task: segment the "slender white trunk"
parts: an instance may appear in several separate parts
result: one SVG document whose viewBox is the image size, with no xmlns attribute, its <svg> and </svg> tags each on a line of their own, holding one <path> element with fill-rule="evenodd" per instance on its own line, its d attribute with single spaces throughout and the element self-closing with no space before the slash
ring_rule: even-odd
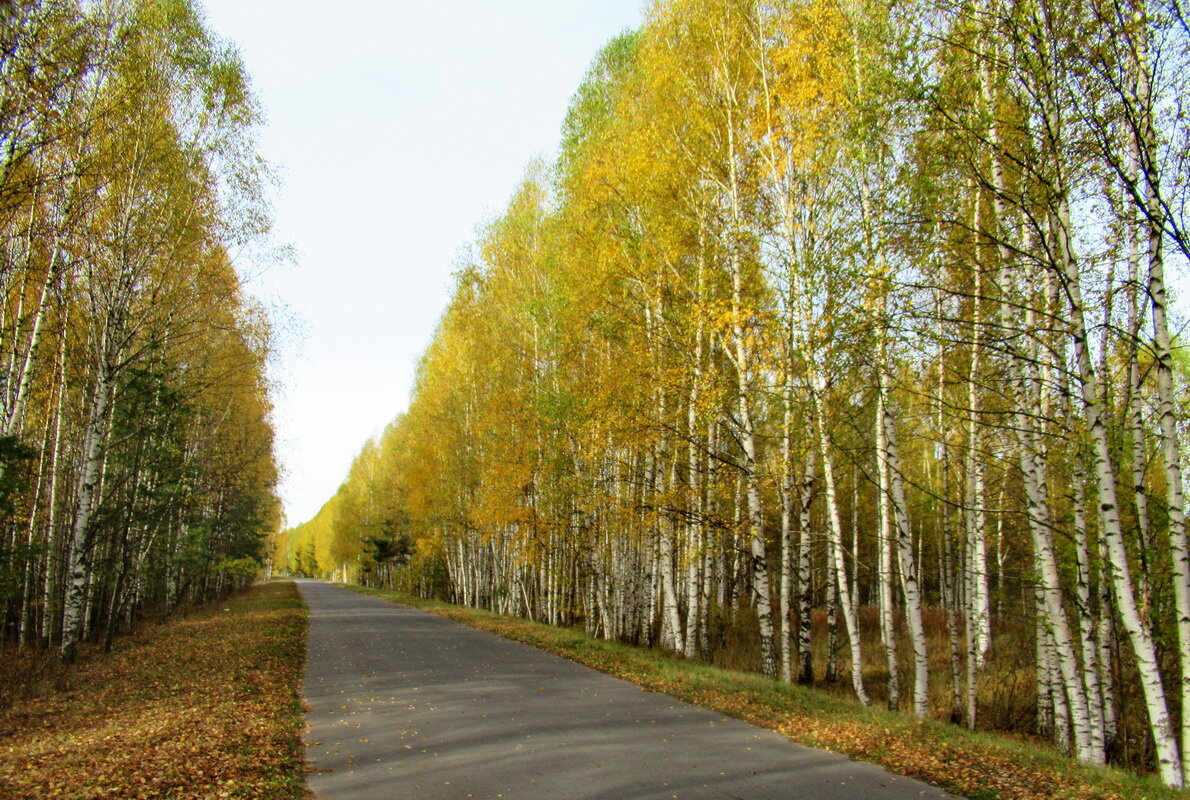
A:
<svg viewBox="0 0 1190 800">
<path fill-rule="evenodd" d="M 827 632 L 826 648 L 827 652 L 824 676 L 825 681 L 832 684 L 838 680 L 839 660 L 839 594 L 838 567 L 835 558 L 835 550 L 828 535 L 826 551 L 826 587 L 825 608 Z"/>
<path fill-rule="evenodd" d="M 938 459 L 940 463 L 942 504 L 939 512 L 941 535 L 940 554 L 941 598 L 947 621 L 947 637 L 951 684 L 950 701 L 951 705 L 949 717 L 952 724 L 961 724 L 963 716 L 963 700 L 959 637 L 959 594 L 955 548 L 956 537 L 953 530 L 950 498 L 952 494 L 951 467 L 948 426 L 944 408 L 946 389 L 943 353 L 940 346 L 938 357 L 937 401 L 935 411 L 939 440 L 939 450 Z M 941 302 L 937 302 L 939 315 L 941 311 Z"/>
<path fill-rule="evenodd" d="M 1091 747 L 1094 752 L 1105 753 L 1103 704 L 1096 638 L 1097 631 L 1091 612 L 1091 572 L 1089 535 L 1087 526 L 1086 501 L 1083 471 L 1076 458 L 1076 467 L 1072 476 L 1073 490 L 1071 500 L 1075 525 L 1074 536 L 1077 581 L 1076 596 L 1078 636 L 1081 646 L 1083 671 L 1088 707 Z"/>
<path fill-rule="evenodd" d="M 715 558 L 707 528 L 703 524 L 701 528 L 703 537 L 702 566 L 703 585 L 700 604 L 704 609 L 708 609 L 715 594 L 717 580 L 721 580 L 721 575 L 717 574 L 717 566 L 720 562 Z M 710 472 L 700 484 L 699 499 L 700 512 L 708 516 L 716 510 L 714 502 L 708 495 L 708 485 L 714 481 L 714 474 Z M 714 451 L 717 421 L 712 420 L 707 423 L 705 434 L 705 452 L 709 453 Z M 700 624 L 698 648 L 701 652 L 707 652 L 709 645 L 707 625 Z M 712 467 L 708 458 L 708 468 Z"/>
<path fill-rule="evenodd" d="M 675 580 L 674 526 L 671 518 L 667 512 L 660 520 L 660 539 L 659 554 L 662 590 L 663 636 L 663 646 L 675 652 L 684 652 L 683 629 L 679 615 L 678 596 Z M 661 485 L 660 489 L 664 491 L 665 487 Z"/>
<path fill-rule="evenodd" d="M 789 372 L 786 377 L 783 396 L 784 408 L 782 431 L 782 467 L 780 489 L 781 512 L 779 609 L 780 627 L 780 674 L 783 681 L 792 682 L 792 643 L 791 619 L 793 587 L 793 518 L 794 486 L 792 456 L 792 372 L 788 365 Z"/>
<path fill-rule="evenodd" d="M 1163 781 L 1169 786 L 1182 786 L 1184 782 L 1181 759 L 1159 669 L 1155 644 L 1151 632 L 1140 616 L 1120 519 L 1110 441 L 1103 417 L 1097 376 L 1092 363 L 1079 276 L 1070 253 L 1068 210 L 1060 194 L 1054 220 L 1059 266 L 1065 285 L 1070 314 L 1069 330 L 1074 346 L 1078 385 L 1080 390 L 1083 416 L 1093 449 L 1095 477 L 1098 489 L 1100 527 L 1107 546 L 1117 606 L 1131 642 L 1149 715 L 1151 732 L 1156 746 L 1158 766 Z"/>
<path fill-rule="evenodd" d="M 922 614 L 920 585 L 905 497 L 902 465 L 899 453 L 895 416 L 886 402 L 884 410 L 883 426 L 885 433 L 891 502 L 905 611 L 914 657 L 914 715 L 924 720 L 929 714 L 929 671 L 927 641 Z"/>
<path fill-rule="evenodd" d="M 1152 556 L 1155 551 L 1149 512 L 1149 501 L 1147 481 L 1148 457 L 1146 439 L 1146 423 L 1144 417 L 1143 378 L 1139 355 L 1139 344 L 1141 333 L 1141 314 L 1138 295 L 1141 270 L 1141 254 L 1134 222 L 1129 235 L 1130 271 L 1128 286 L 1127 356 L 1128 369 L 1127 374 L 1127 408 L 1129 435 L 1131 447 L 1131 469 L 1133 498 L 1139 545 L 1138 549 L 1140 572 L 1138 576 L 1139 603 L 1146 617 L 1151 607 L 1152 587 L 1150 572 Z"/>
<path fill-rule="evenodd" d="M 811 534 L 811 505 L 813 498 L 813 487 L 817 470 L 817 448 L 811 447 L 808 451 L 799 494 L 798 539 L 798 629 L 797 633 L 798 651 L 798 682 L 803 685 L 812 685 L 814 681 L 813 658 L 811 642 L 812 625 Z"/>
<path fill-rule="evenodd" d="M 1050 734 L 1059 751 L 1067 755 L 1071 755 L 1071 712 L 1067 693 L 1064 689 L 1057 648 L 1052 635 L 1052 629 L 1043 631 L 1044 644 L 1043 649 L 1045 668 L 1045 686 L 1052 717 Z"/>
<path fill-rule="evenodd" d="M 70 544 L 60 657 L 67 663 L 73 661 L 85 625 L 86 591 L 90 578 L 89 550 L 90 542 L 90 519 L 95 505 L 106 430 L 106 416 L 114 384 L 105 369 L 101 368 L 96 383 L 87 419 L 81 451 L 82 459 L 78 481 L 77 502 Z"/>
<path fill-rule="evenodd" d="M 865 706 L 870 705 L 871 701 L 864 688 L 862 671 L 863 665 L 858 616 L 846 574 L 846 555 L 844 551 L 833 464 L 830 451 L 822 405 L 825 386 L 820 376 L 816 372 L 812 377 L 813 386 L 815 423 L 827 502 L 829 543 L 833 557 L 834 567 L 833 581 L 837 584 L 839 603 L 850 642 L 852 682 L 857 698 Z"/>
<path fill-rule="evenodd" d="M 1173 382 L 1173 361 L 1162 250 L 1162 228 L 1164 216 L 1159 189 L 1159 175 L 1155 164 L 1156 134 L 1152 118 L 1146 42 L 1141 46 L 1137 64 L 1137 95 L 1142 101 L 1144 110 L 1135 145 L 1140 157 L 1136 160 L 1149 166 L 1140 177 L 1144 184 L 1148 241 L 1148 293 L 1151 303 L 1154 354 L 1156 363 L 1157 410 L 1166 489 L 1166 507 L 1179 647 L 1181 703 L 1183 710 L 1181 722 L 1181 755 L 1184 783 L 1190 780 L 1190 543 L 1187 536 L 1184 496 Z"/>
<path fill-rule="evenodd" d="M 1035 566 L 1040 584 L 1042 619 L 1040 627 L 1052 645 L 1069 705 L 1080 760 L 1098 763 L 1102 762 L 1102 752 L 1097 753 L 1092 750 L 1088 716 L 1089 712 L 1083 680 L 1078 667 L 1070 624 L 1063 602 L 1063 593 L 1052 535 L 1053 526 L 1049 513 L 1043 462 L 1039 456 L 1037 438 L 1029 398 L 1037 394 L 1029 388 L 1036 388 L 1039 380 L 1034 376 L 1022 380 L 1017 403 L 1017 426 L 1019 442 L 1019 457 L 1026 498 L 1026 514 L 1032 538 Z M 1035 359 L 1021 369 L 1027 375 L 1036 369 Z"/>
<path fill-rule="evenodd" d="M 1118 737 L 1118 724 L 1115 706 L 1115 697 L 1113 677 L 1113 643 L 1118 641 L 1114 620 L 1111 583 L 1108 573 L 1106 545 L 1100 536 L 1098 544 L 1100 569 L 1098 584 L 1099 595 L 1097 629 L 1097 637 L 1099 649 L 1098 660 L 1103 678 L 1101 685 L 1105 749 L 1110 750 Z"/>
<path fill-rule="evenodd" d="M 752 407 L 751 388 L 753 368 L 747 329 L 751 321 L 745 318 L 743 261 L 741 252 L 742 218 L 735 135 L 734 108 L 729 104 L 727 123 L 729 183 L 731 217 L 729 251 L 732 285 L 732 331 L 734 364 L 737 376 L 737 396 L 738 432 L 743 454 L 743 473 L 747 503 L 747 527 L 754 600 L 758 620 L 762 673 L 773 678 L 778 675 L 778 657 L 775 645 L 773 618 L 774 613 L 767 564 L 757 442 Z"/>
<path fill-rule="evenodd" d="M 45 277 L 41 286 L 28 343 L 16 374 L 16 384 L 15 395 L 3 424 L 3 435 L 10 436 L 17 433 L 20 429 L 34 371 L 32 367 L 37 357 L 37 351 L 41 340 L 49 291 L 55 276 L 57 253 L 57 244 L 56 240 L 51 243 L 51 254 Z"/>
<path fill-rule="evenodd" d="M 878 394 L 875 421 L 876 450 L 879 499 L 878 507 L 879 531 L 878 576 L 881 631 L 881 636 L 885 651 L 888 680 L 888 708 L 893 709 L 899 708 L 900 688 L 894 613 L 893 539 L 893 514 L 891 497 L 889 455 L 886 438 L 887 430 L 886 414 L 887 394 L 883 351 L 877 369 Z M 882 340 L 881 351 L 885 347 Z"/>
<path fill-rule="evenodd" d="M 698 412 L 703 376 L 703 344 L 704 336 L 701 308 L 705 300 L 705 264 L 702 254 L 702 230 L 700 226 L 699 239 L 699 257 L 697 275 L 697 300 L 700 310 L 694 333 L 695 347 L 686 418 L 686 433 L 688 441 L 686 467 L 686 502 L 687 574 L 686 579 L 687 611 L 686 628 L 684 634 L 684 651 L 687 658 L 697 658 L 703 623 L 703 602 L 702 570 L 706 545 L 702 501 L 702 485 L 699 472 L 699 417 Z"/>
<path fill-rule="evenodd" d="M 966 537 L 964 606 L 966 621 L 964 628 L 967 654 L 967 675 L 966 720 L 969 727 L 976 727 L 979 678 L 983 671 L 990 638 L 988 595 L 984 472 L 982 464 L 980 410 L 978 386 L 982 376 L 984 275 L 980 259 L 976 254 L 972 261 L 973 286 L 971 304 L 971 342 L 967 380 L 967 438 L 965 456 L 964 520 Z M 974 191 L 973 230 L 982 234 L 982 192 Z M 977 240 L 975 246 L 977 255 L 981 242 Z"/>
</svg>

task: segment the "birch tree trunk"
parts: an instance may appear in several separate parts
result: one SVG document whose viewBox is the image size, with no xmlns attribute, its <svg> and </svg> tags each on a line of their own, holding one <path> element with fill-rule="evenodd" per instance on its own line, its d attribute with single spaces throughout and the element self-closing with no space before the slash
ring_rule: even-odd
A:
<svg viewBox="0 0 1190 800">
<path fill-rule="evenodd" d="M 78 481 L 76 508 L 71 535 L 63 616 L 63 631 L 59 654 L 63 662 L 70 663 L 74 660 L 84 627 L 87 587 L 90 582 L 89 548 L 90 544 L 90 520 L 97 498 L 97 484 L 101 477 L 100 471 L 107 428 L 106 420 L 108 407 L 113 389 L 113 382 L 105 366 L 101 366 L 88 414 L 81 448 L 82 460 Z"/>
<path fill-rule="evenodd" d="M 685 652 L 685 644 L 683 640 L 683 627 L 680 619 L 678 606 L 679 602 L 675 579 L 675 559 L 672 517 L 666 512 L 660 521 L 660 539 L 659 554 L 662 590 L 663 618 L 663 646 L 675 652 Z"/>
<path fill-rule="evenodd" d="M 698 311 L 694 334 L 693 372 L 690 381 L 686 420 L 687 451 L 686 490 L 686 531 L 688 548 L 687 561 L 687 616 L 684 636 L 685 654 L 687 658 L 696 658 L 700 650 L 700 643 L 705 627 L 703 617 L 705 612 L 704 598 L 709 598 L 709 593 L 704 592 L 703 581 L 705 554 L 707 547 L 704 517 L 703 484 L 700 478 L 699 425 L 699 407 L 703 378 L 704 338 L 702 307 L 706 299 L 706 266 L 704 254 L 703 227 L 700 220 L 699 231 L 699 251 L 696 282 L 697 288 L 696 307 Z"/>
<path fill-rule="evenodd" d="M 1129 435 L 1131 447 L 1131 465 L 1133 500 L 1139 544 L 1139 557 L 1140 573 L 1138 577 L 1139 603 L 1146 616 L 1151 606 L 1152 588 L 1150 573 L 1150 561 L 1154 551 L 1152 527 L 1149 514 L 1149 499 L 1146 473 L 1148 460 L 1144 412 L 1143 379 L 1139 355 L 1139 344 L 1141 333 L 1141 315 L 1138 294 L 1142 258 L 1135 228 L 1140 224 L 1134 219 L 1129 231 L 1130 269 L 1128 285 L 1127 358 L 1127 408 Z"/>
<path fill-rule="evenodd" d="M 817 447 L 811 447 L 807 454 L 799 493 L 798 538 L 798 624 L 797 637 L 798 671 L 797 680 L 800 685 L 813 685 L 814 677 L 812 642 L 812 604 L 813 596 L 812 569 L 811 508 L 817 468 Z"/>
<path fill-rule="evenodd" d="M 781 514 L 779 607 L 780 629 L 780 678 L 786 682 L 792 682 L 792 665 L 791 604 L 793 592 L 793 509 L 794 495 L 792 457 L 791 405 L 792 399 L 791 383 L 792 379 L 791 369 L 788 365 L 783 395 L 784 405 L 782 432 L 782 457 L 780 491 Z"/>
<path fill-rule="evenodd" d="M 1138 116 L 1132 138 L 1134 164 L 1139 166 L 1136 182 L 1143 187 L 1143 213 L 1147 238 L 1148 276 L 1147 287 L 1151 305 L 1160 440 L 1166 487 L 1166 501 L 1179 650 L 1181 702 L 1181 739 L 1182 785 L 1190 779 L 1190 543 L 1187 536 L 1184 494 L 1173 389 L 1173 360 L 1168 318 L 1166 287 L 1162 249 L 1165 214 L 1160 188 L 1160 174 L 1157 168 L 1157 145 L 1148 49 L 1148 19 L 1142 14 L 1138 37 L 1133 43 L 1132 70 Z"/>
<path fill-rule="evenodd" d="M 879 532 L 878 577 L 880 608 L 881 636 L 885 651 L 888 674 L 888 707 L 893 711 L 900 706 L 900 688 L 894 613 L 893 570 L 893 517 L 890 481 L 889 451 L 887 442 L 885 356 L 883 338 L 880 346 L 881 352 L 877 369 L 878 394 L 874 424 L 876 443 L 877 471 L 879 498 Z"/>
<path fill-rule="evenodd" d="M 852 596 L 850 584 L 846 574 L 846 555 L 844 551 L 833 464 L 829 447 L 823 409 L 823 397 L 825 386 L 821 377 L 816 372 L 812 377 L 815 422 L 827 505 L 829 545 L 833 556 L 834 575 L 831 579 L 837 587 L 839 602 L 850 644 L 852 683 L 858 700 L 865 706 L 871 705 L 871 701 L 864 687 L 862 671 L 863 665 L 858 615 Z"/>
<path fill-rule="evenodd" d="M 1017 393 L 1016 416 L 1020 463 L 1026 498 L 1026 514 L 1032 539 L 1035 565 L 1039 580 L 1041 627 L 1050 642 L 1061 676 L 1074 730 L 1077 753 L 1080 760 L 1102 764 L 1103 753 L 1093 751 L 1089 722 L 1089 712 L 1083 680 L 1079 672 L 1069 620 L 1064 606 L 1058 566 L 1052 537 L 1053 523 L 1050 519 L 1043 460 L 1040 455 L 1034 415 L 1031 410 L 1040 394 L 1040 381 L 1037 375 L 1038 357 L 1035 351 L 1019 368 L 1019 388 Z M 1030 307 L 1026 326 L 1031 329 L 1033 311 Z"/>
<path fill-rule="evenodd" d="M 886 401 L 883 407 L 883 418 L 880 422 L 884 432 L 891 505 L 906 617 L 914 656 L 914 685 L 913 704 L 915 716 L 922 720 L 929 716 L 929 671 L 927 641 L 923 622 L 920 584 L 904 490 L 904 475 L 898 444 L 895 416 Z"/>
<path fill-rule="evenodd" d="M 983 325 L 982 305 L 983 287 L 983 269 L 976 263 L 973 267 L 975 282 L 972 301 L 972 340 L 967 383 L 967 445 L 965 453 L 966 481 L 964 516 L 967 549 L 966 566 L 967 589 L 966 593 L 968 661 L 968 724 L 973 726 L 976 715 L 975 704 L 975 688 L 984 665 L 990 637 L 990 625 L 988 599 L 985 484 L 981 448 L 981 430 L 978 387 L 981 376 Z M 976 230 L 980 226 L 976 214 Z"/>
<path fill-rule="evenodd" d="M 12 436 L 20 430 L 34 370 L 33 365 L 36 359 L 42 335 L 48 295 L 56 274 L 57 244 L 56 238 L 51 244 L 51 252 L 50 261 L 46 269 L 46 274 L 41 284 L 27 345 L 19 366 L 15 372 L 16 384 L 14 394 L 3 423 L 2 432 L 4 436 Z M 13 381 L 13 372 L 8 375 L 8 381 Z"/>
<path fill-rule="evenodd" d="M 1071 252 L 1069 213 L 1060 182 L 1057 186 L 1056 206 L 1050 218 L 1055 244 L 1054 248 L 1070 314 L 1069 335 L 1073 342 L 1076 368 L 1076 382 L 1080 390 L 1083 417 L 1092 447 L 1095 479 L 1097 484 L 1100 528 L 1107 546 L 1117 607 L 1131 642 L 1146 703 L 1161 776 L 1166 785 L 1179 787 L 1184 783 L 1181 756 L 1174 734 L 1152 634 L 1140 616 L 1120 519 L 1116 488 L 1116 477 L 1111 455 L 1111 448 L 1100 402 L 1101 396 L 1091 356 L 1079 275 Z M 1102 761 L 1102 754 L 1090 754 L 1097 764 Z"/>
<path fill-rule="evenodd" d="M 1078 638 L 1082 645 L 1081 649 L 1084 681 L 1087 699 L 1092 750 L 1106 754 L 1104 735 L 1104 720 L 1102 690 L 1102 682 L 1098 662 L 1097 630 L 1091 612 L 1091 578 L 1090 545 L 1086 511 L 1085 478 L 1077 453 L 1076 464 L 1072 477 L 1073 489 L 1071 500 L 1074 519 L 1074 538 L 1077 582 L 1076 589 L 1076 605 L 1078 625 Z"/>
<path fill-rule="evenodd" d="M 740 251 L 742 234 L 742 217 L 733 98 L 727 108 L 727 129 L 731 241 L 728 245 L 732 286 L 732 331 L 734 363 L 737 376 L 736 401 L 740 444 L 743 451 L 742 465 L 747 505 L 747 529 L 754 602 L 758 618 L 762 673 L 772 678 L 779 675 L 779 660 L 775 644 L 773 617 L 774 612 L 770 587 L 764 531 L 764 517 L 760 484 L 758 451 L 751 397 L 754 367 L 747 331 L 753 312 L 744 305 L 743 290 L 744 280 L 742 255 Z"/>
</svg>

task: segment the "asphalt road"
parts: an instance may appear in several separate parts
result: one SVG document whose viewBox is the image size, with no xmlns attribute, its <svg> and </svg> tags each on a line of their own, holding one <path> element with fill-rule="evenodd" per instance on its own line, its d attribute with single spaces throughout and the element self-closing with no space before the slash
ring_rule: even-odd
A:
<svg viewBox="0 0 1190 800">
<path fill-rule="evenodd" d="M 363 596 L 342 587 L 311 581 L 297 582 L 310 610 L 309 647 L 304 687 L 307 708 L 306 757 L 310 762 L 309 786 L 321 800 L 417 800 L 480 798 L 519 800 L 722 798 L 748 800 L 831 799 L 884 800 L 949 796 L 938 789 L 844 757 L 792 744 L 781 735 L 655 693 L 538 650 L 420 611 Z"/>
</svg>

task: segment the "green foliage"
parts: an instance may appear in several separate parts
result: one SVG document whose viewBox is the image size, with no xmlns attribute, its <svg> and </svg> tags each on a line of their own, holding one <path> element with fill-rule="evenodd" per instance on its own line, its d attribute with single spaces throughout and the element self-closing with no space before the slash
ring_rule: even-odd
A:
<svg viewBox="0 0 1190 800">
<path fill-rule="evenodd" d="M 22 442 L 0 442 L 0 509 L 6 542 L 25 542 L 3 561 L 10 595 L 0 633 L 49 642 L 74 637 L 84 611 L 91 615 L 85 627 L 108 640 L 147 607 L 174 608 L 218 596 L 245 580 L 245 563 L 262 558 L 265 538 L 275 532 L 280 514 L 265 366 L 270 335 L 267 319 L 245 297 L 230 252 L 261 241 L 268 224 L 260 188 L 266 174 L 253 143 L 259 112 L 238 54 L 206 28 L 195 2 L 167 0 L 91 3 L 49 0 L 23 5 L 21 14 L 0 24 L 0 142 L 0 343 L 6 366 L 0 418 L 5 430 L 22 431 Z M 62 576 L 84 574 L 84 593 L 70 592 Z"/>
<path fill-rule="evenodd" d="M 19 436 L 12 435 L 8 436 L 0 436 L 0 520 L 13 514 L 21 493 L 27 486 L 27 477 L 24 470 L 28 463 L 37 455 L 36 451 Z"/>
<path fill-rule="evenodd" d="M 1080 741 L 1079 757 L 1095 762 L 1105 751 L 1086 730 L 1113 735 L 1121 763 L 1149 769 L 1157 740 L 1172 783 L 1175 745 L 1157 695 L 1187 684 L 1189 625 L 1177 628 L 1181 561 L 1172 486 L 1159 414 L 1157 308 L 1143 290 L 1149 234 L 1159 231 L 1173 261 L 1187 194 L 1186 120 L 1137 111 L 1136 81 L 1153 77 L 1153 108 L 1173 108 L 1190 87 L 1190 35 L 1167 18 L 1129 17 L 1125 6 L 786 1 L 666 0 L 654 4 L 641 30 L 617 37 L 596 58 L 571 102 L 556 168 L 533 163 L 501 214 L 482 230 L 422 362 L 408 411 L 361 451 L 341 487 L 313 519 L 278 536 L 275 558 L 290 567 L 585 627 L 613 640 L 658 643 L 693 657 L 775 669 L 777 644 L 791 667 L 794 624 L 810 633 L 803 655 L 829 662 L 848 643 L 856 694 L 893 699 L 910 649 L 897 642 L 902 608 L 914 636 L 915 712 Z M 814 623 L 843 608 L 847 632 Z M 1188 419 L 1182 391 L 1174 404 L 1180 436 Z M 1133 187 L 1162 192 L 1159 211 Z M 1117 699 L 1081 701 L 1106 685 Z M 1136 53 L 1152 45 L 1152 77 Z M 1180 389 L 1186 376 L 1181 354 L 1172 370 Z M 1139 580 L 1135 591 L 1122 578 L 1125 565 Z M 1068 705 L 1090 709 L 1079 725 Z M 1156 229 L 1144 217 L 1170 214 Z"/>
<path fill-rule="evenodd" d="M 593 139 L 599 135 L 610 125 L 614 115 L 618 88 L 628 77 L 635 68 L 635 59 L 640 35 L 638 31 L 624 31 L 608 42 L 596 56 L 571 100 L 563 125 L 559 159 L 559 171 L 563 174 L 570 174 Z"/>
<path fill-rule="evenodd" d="M 235 559 L 225 558 L 218 566 L 218 570 L 238 584 L 246 584 L 259 576 L 262 570 L 261 564 L 255 558 L 244 557 Z"/>
</svg>

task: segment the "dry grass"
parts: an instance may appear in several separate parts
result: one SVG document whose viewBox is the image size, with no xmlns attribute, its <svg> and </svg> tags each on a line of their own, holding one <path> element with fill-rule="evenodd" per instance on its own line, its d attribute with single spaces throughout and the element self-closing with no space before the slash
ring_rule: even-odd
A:
<svg viewBox="0 0 1190 800">
<path fill-rule="evenodd" d="M 305 651 L 305 611 L 292 582 L 275 582 L 252 587 L 245 594 L 177 620 L 149 625 L 120 640 L 109 654 L 85 651 L 76 667 L 65 673 L 52 669 L 9 692 L 10 705 L 0 712 L 0 798 L 266 798 L 278 800 L 305 797 L 300 737 L 301 715 L 300 683 Z M 8 662 L 0 672 L 36 664 Z"/>
<path fill-rule="evenodd" d="M 1034 635 L 1031 624 L 1000 616 L 994 620 L 993 646 L 977 683 L 979 732 L 1002 732 L 1045 748 L 1052 745 L 1036 734 L 1037 703 Z M 1152 773 L 1155 755 L 1149 736 L 1143 696 L 1137 683 L 1118 681 L 1119 735 L 1109 748 L 1109 757 L 1115 766 L 1142 773 Z M 725 615 L 716 609 L 711 618 L 713 647 L 708 659 L 709 664 L 729 670 L 756 671 L 760 659 L 756 617 L 745 607 Z M 949 720 L 954 705 L 946 614 L 937 607 L 923 609 L 930 664 L 930 716 Z M 842 698 L 853 698 L 849 649 L 841 618 L 837 644 L 837 676 L 832 682 L 825 679 L 828 656 L 826 610 L 816 607 L 812 616 L 815 688 Z M 865 687 L 874 704 L 886 707 L 888 698 L 888 675 L 876 608 L 867 606 L 860 608 Z M 907 706 L 912 688 L 912 650 L 902 615 L 897 617 L 902 708 Z M 1117 666 L 1122 675 L 1134 675 L 1134 667 L 1128 662 Z M 959 648 L 964 647 L 960 629 Z M 1172 674 L 1177 665 L 1169 664 Z"/>
</svg>

